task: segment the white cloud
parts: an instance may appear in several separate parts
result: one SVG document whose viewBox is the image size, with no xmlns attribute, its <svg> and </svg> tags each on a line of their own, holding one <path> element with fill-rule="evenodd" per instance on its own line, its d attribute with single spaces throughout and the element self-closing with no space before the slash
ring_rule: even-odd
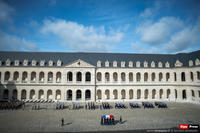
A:
<svg viewBox="0 0 200 133">
<path fill-rule="evenodd" d="M 158 22 L 152 23 L 147 23 L 142 25 L 136 29 L 136 33 L 137 33 L 141 36 L 141 40 L 145 42 L 146 43 L 155 44 L 159 44 L 163 42 L 169 38 L 172 32 L 183 26 L 183 22 L 180 19 L 172 17 L 162 17 Z"/>
<path fill-rule="evenodd" d="M 15 36 L 6 34 L 6 33 L 0 31 L 0 50 L 11 50 L 11 51 L 15 50 L 13 51 L 17 50 L 15 51 L 20 50 L 28 50 L 33 51 L 38 49 L 36 44 L 23 38 L 19 38 Z"/>
<path fill-rule="evenodd" d="M 199 21 L 200 19 L 199 18 L 195 26 L 189 26 L 174 34 L 166 44 L 164 44 L 164 50 L 168 52 L 171 52 L 182 51 L 186 49 L 189 49 L 195 47 L 195 46 L 200 44 L 199 41 L 200 43 L 200 36 L 199 38 L 200 32 L 200 21 Z"/>
<path fill-rule="evenodd" d="M 98 52 L 103 51 L 107 51 L 116 46 L 113 44 L 116 43 L 120 42 L 123 37 L 123 35 L 121 32 L 117 31 L 110 30 L 109 32 L 106 32 L 104 27 L 97 28 L 92 26 L 86 26 L 79 24 L 75 22 L 68 21 L 60 19 L 55 19 L 57 20 L 46 20 L 45 19 L 44 24 L 41 29 L 41 32 L 45 34 L 51 33 L 55 35 L 60 38 L 63 45 L 65 46 L 69 46 L 72 50 L 77 51 L 93 51 Z"/>
<path fill-rule="evenodd" d="M 0 0 L 0 24 L 5 24 L 13 22 L 12 21 L 12 16 L 15 11 L 14 8 L 13 8 L 7 4 Z"/>
<path fill-rule="evenodd" d="M 152 10 L 153 9 L 147 8 L 144 10 L 145 11 L 141 13 L 140 16 L 141 17 L 148 18 L 146 17 L 151 17 L 153 15 Z"/>
</svg>

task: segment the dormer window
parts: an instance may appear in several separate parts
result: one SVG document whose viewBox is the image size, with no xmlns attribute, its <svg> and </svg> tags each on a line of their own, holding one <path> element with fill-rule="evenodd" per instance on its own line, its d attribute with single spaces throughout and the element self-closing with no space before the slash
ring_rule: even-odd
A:
<svg viewBox="0 0 200 133">
<path fill-rule="evenodd" d="M 113 67 L 117 67 L 117 61 L 113 61 Z"/>
<path fill-rule="evenodd" d="M 8 58 L 6 61 L 6 66 L 10 66 L 10 60 Z"/>
<path fill-rule="evenodd" d="M 148 67 L 148 62 L 146 60 L 144 63 L 144 67 Z"/>
<path fill-rule="evenodd" d="M 155 62 L 153 60 L 151 63 L 151 67 L 155 68 L 153 67 L 155 67 Z"/>
<path fill-rule="evenodd" d="M 184 64 L 182 63 L 178 60 L 176 60 L 175 67 L 180 67 Z"/>
<path fill-rule="evenodd" d="M 101 67 L 101 61 L 97 61 L 97 67 Z"/>
<path fill-rule="evenodd" d="M 198 58 L 195 60 L 195 65 L 200 65 L 200 62 Z"/>
<path fill-rule="evenodd" d="M 28 66 L 28 60 L 25 59 L 23 63 L 24 66 Z"/>
<path fill-rule="evenodd" d="M 163 65 L 162 62 L 159 62 L 158 64 L 158 68 L 159 66 L 160 68 L 164 66 Z"/>
<path fill-rule="evenodd" d="M 170 66 L 169 62 L 166 62 L 165 65 L 166 68 L 169 68 Z"/>
<path fill-rule="evenodd" d="M 19 66 L 19 60 L 15 60 L 14 64 L 15 66 Z"/>
<path fill-rule="evenodd" d="M 125 67 L 125 61 L 122 61 L 121 63 L 121 67 Z"/>
<path fill-rule="evenodd" d="M 138 60 L 136 63 L 136 67 L 140 67 L 140 62 Z"/>
<path fill-rule="evenodd" d="M 61 66 L 61 62 L 62 64 L 61 60 L 58 60 L 57 62 L 57 66 Z"/>
<path fill-rule="evenodd" d="M 192 60 L 189 60 L 189 66 L 193 66 L 194 65 Z"/>
<path fill-rule="evenodd" d="M 40 66 L 45 66 L 45 60 L 41 60 L 40 62 Z"/>
<path fill-rule="evenodd" d="M 133 62 L 131 61 L 129 61 L 129 67 L 133 67 Z"/>
<path fill-rule="evenodd" d="M 109 67 L 109 62 L 108 59 L 105 63 L 105 67 Z"/>
<path fill-rule="evenodd" d="M 49 66 L 53 66 L 53 61 L 51 59 L 49 62 Z"/>
<path fill-rule="evenodd" d="M 32 60 L 32 66 L 36 66 L 36 60 Z"/>
</svg>

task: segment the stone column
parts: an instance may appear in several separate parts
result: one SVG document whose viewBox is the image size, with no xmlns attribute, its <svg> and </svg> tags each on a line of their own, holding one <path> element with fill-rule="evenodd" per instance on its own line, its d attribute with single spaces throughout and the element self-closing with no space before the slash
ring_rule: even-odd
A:
<svg viewBox="0 0 200 133">
<path fill-rule="evenodd" d="M 76 84 L 76 72 L 74 71 L 72 72 L 73 76 L 73 78 L 72 76 L 73 80 L 72 83 L 75 84 Z"/>
<path fill-rule="evenodd" d="M 82 74 L 82 81 L 80 82 L 85 83 L 86 81 L 86 77 L 85 79 L 86 75 L 86 72 L 81 72 Z"/>
<path fill-rule="evenodd" d="M 10 74 L 10 76 L 9 81 L 13 81 L 14 77 L 13 79 L 14 74 L 15 73 L 11 71 Z"/>
<path fill-rule="evenodd" d="M 125 100 L 129 100 L 130 99 L 129 90 L 127 88 L 125 91 L 125 96 L 126 96 Z"/>
<path fill-rule="evenodd" d="M 44 83 L 48 83 L 48 72 L 44 72 Z"/>
<path fill-rule="evenodd" d="M 55 100 L 56 98 L 56 90 L 53 89 L 52 92 L 52 96 L 53 98 L 51 99 Z"/>
<path fill-rule="evenodd" d="M 133 99 L 137 99 L 137 89 L 133 89 Z"/>
<path fill-rule="evenodd" d="M 192 94 L 190 89 L 187 89 L 186 92 L 186 97 L 188 101 L 192 101 Z"/>
<path fill-rule="evenodd" d="M 76 90 L 74 90 L 76 89 L 72 90 L 72 100 L 73 102 L 76 101 Z"/>
<path fill-rule="evenodd" d="M 30 99 L 30 90 L 26 90 L 26 99 Z M 22 94 L 22 91 L 21 92 Z"/>
<path fill-rule="evenodd" d="M 44 89 L 44 99 L 47 100 L 47 90 Z"/>
<path fill-rule="evenodd" d="M 152 99 L 152 90 L 150 89 L 148 89 L 149 92 L 148 99 Z"/>
<path fill-rule="evenodd" d="M 19 89 L 17 89 L 17 99 L 20 100 L 21 100 L 21 90 Z"/>
<path fill-rule="evenodd" d="M 141 89 L 141 98 L 143 101 L 144 97 L 144 89 Z"/>
<path fill-rule="evenodd" d="M 82 97 L 81 99 L 84 103 L 85 101 L 85 92 L 86 90 L 85 89 L 81 89 Z"/>
</svg>

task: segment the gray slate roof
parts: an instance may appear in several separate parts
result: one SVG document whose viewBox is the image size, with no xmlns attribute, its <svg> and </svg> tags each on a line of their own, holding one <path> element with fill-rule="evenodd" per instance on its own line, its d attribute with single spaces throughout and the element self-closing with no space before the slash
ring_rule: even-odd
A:
<svg viewBox="0 0 200 133">
<path fill-rule="evenodd" d="M 134 68 L 136 65 L 136 61 L 140 61 L 141 65 L 142 68 L 143 66 L 143 62 L 146 61 L 148 62 L 148 67 L 150 67 L 151 62 L 154 61 L 156 65 L 156 67 L 158 67 L 158 63 L 160 60 L 163 64 L 163 68 L 164 67 L 166 66 L 164 65 L 167 61 L 170 63 L 170 67 L 174 67 L 176 60 L 178 60 L 183 63 L 183 67 L 189 66 L 189 60 L 193 60 L 194 63 L 197 58 L 199 58 L 200 60 L 200 50 L 188 53 L 168 54 L 139 54 L 119 53 L 86 53 L 80 52 L 74 53 L 66 52 L 8 52 L 0 51 L 0 59 L 2 62 L 2 66 L 4 66 L 7 59 L 11 59 L 11 66 L 13 66 L 15 60 L 19 60 L 20 62 L 20 66 L 24 65 L 23 64 L 23 62 L 26 58 L 29 62 L 29 66 L 30 66 L 33 59 L 37 61 L 37 65 L 38 67 L 41 60 L 45 60 L 45 65 L 48 66 L 48 62 L 49 60 L 53 60 L 54 64 L 54 66 L 58 65 L 56 64 L 59 59 L 62 61 L 62 66 L 64 66 L 69 63 L 73 62 L 75 60 L 80 59 L 93 65 L 96 66 L 98 60 L 102 61 L 102 66 L 103 68 L 107 59 L 110 63 L 110 67 L 112 67 L 113 61 L 117 61 L 119 67 L 121 61 L 125 61 L 126 63 L 126 67 L 128 67 L 128 65 L 129 61 L 133 61 Z"/>
</svg>

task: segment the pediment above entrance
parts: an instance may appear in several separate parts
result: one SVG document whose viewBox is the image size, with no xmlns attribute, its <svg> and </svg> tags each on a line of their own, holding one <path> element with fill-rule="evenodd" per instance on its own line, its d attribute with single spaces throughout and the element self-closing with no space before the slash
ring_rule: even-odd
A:
<svg viewBox="0 0 200 133">
<path fill-rule="evenodd" d="M 96 67 L 80 59 L 79 59 L 77 60 L 76 60 L 66 65 L 65 67 Z"/>
</svg>

